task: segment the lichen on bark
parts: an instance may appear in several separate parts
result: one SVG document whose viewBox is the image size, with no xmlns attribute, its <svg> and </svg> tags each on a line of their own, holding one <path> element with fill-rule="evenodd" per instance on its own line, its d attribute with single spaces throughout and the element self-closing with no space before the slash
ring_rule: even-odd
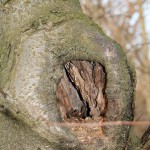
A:
<svg viewBox="0 0 150 150">
<path fill-rule="evenodd" d="M 1 26 L 1 47 L 0 51 L 1 59 L 0 85 L 4 92 L 8 94 L 6 98 L 1 96 L 0 103 L 6 107 L 13 115 L 26 123 L 41 136 L 53 143 L 57 148 L 57 145 L 68 148 L 73 148 L 82 149 L 83 145 L 79 143 L 77 137 L 72 133 L 68 127 L 50 126 L 50 122 L 63 122 L 58 105 L 58 101 L 56 94 L 57 86 L 63 74 L 63 67 L 68 62 L 78 60 L 100 63 L 105 69 L 107 76 L 106 93 L 108 101 L 108 109 L 106 115 L 107 121 L 124 120 L 133 120 L 133 108 L 132 110 L 135 84 L 134 70 L 128 63 L 125 53 L 119 45 L 104 34 L 102 30 L 89 19 L 82 14 L 79 4 L 76 0 L 34 1 L 13 0 L 8 3 L 1 3 L 2 14 L 0 18 L 2 23 Z M 95 144 L 90 146 L 94 149 L 115 149 L 123 150 L 126 146 L 130 129 L 128 126 L 118 126 L 114 127 L 108 127 L 105 130 L 105 134 L 107 138 L 101 139 Z M 89 149 L 85 145 L 84 149 Z"/>
</svg>

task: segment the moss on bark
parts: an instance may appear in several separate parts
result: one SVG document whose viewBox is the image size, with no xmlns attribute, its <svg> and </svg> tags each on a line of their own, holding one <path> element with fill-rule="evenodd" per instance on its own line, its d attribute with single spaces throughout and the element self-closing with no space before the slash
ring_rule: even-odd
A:
<svg viewBox="0 0 150 150">
<path fill-rule="evenodd" d="M 82 14 L 79 4 L 76 0 L 32 1 L 15 0 L 12 1 L 1 3 L 1 9 L 3 12 L 0 18 L 2 22 L 1 31 L 1 41 L 0 54 L 1 58 L 0 67 L 0 84 L 8 96 L 5 98 L 1 98 L 0 103 L 10 110 L 12 114 L 27 123 L 29 126 L 43 137 L 58 146 L 60 141 L 62 142 L 61 146 L 67 148 L 79 146 L 78 148 L 82 149 L 82 147 L 79 143 L 76 136 L 72 134 L 67 127 L 50 127 L 49 122 L 55 121 L 62 122 L 62 120 L 58 106 L 58 102 L 56 96 L 56 89 L 63 72 L 63 65 L 69 61 L 76 60 L 85 60 L 99 63 L 103 65 L 107 74 L 107 84 L 106 91 L 108 102 L 107 121 L 124 120 L 133 120 L 133 101 L 135 85 L 135 77 L 134 68 L 132 68 L 128 62 L 125 54 L 120 45 L 105 35 L 102 30 L 89 19 Z M 114 149 L 125 149 L 130 131 L 129 127 L 118 126 L 114 127 L 107 127 L 105 132 L 108 139 L 102 139 L 103 142 L 97 142 L 97 144 L 93 145 L 94 149 Z"/>
</svg>

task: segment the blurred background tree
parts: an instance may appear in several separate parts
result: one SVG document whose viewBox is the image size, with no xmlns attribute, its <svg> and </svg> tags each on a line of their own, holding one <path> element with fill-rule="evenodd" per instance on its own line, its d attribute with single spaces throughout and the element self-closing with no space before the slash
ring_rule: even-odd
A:
<svg viewBox="0 0 150 150">
<path fill-rule="evenodd" d="M 101 26 L 105 33 L 120 44 L 126 52 L 129 58 L 134 64 L 136 68 L 137 76 L 136 98 L 135 99 L 135 120 L 146 121 L 150 121 L 150 46 L 149 48 L 150 41 L 150 37 L 148 37 L 148 29 L 150 33 L 150 25 L 147 23 L 150 23 L 150 0 L 124 0 L 126 1 L 118 0 L 113 1 L 111 0 L 80 0 L 82 7 L 84 13 L 92 18 L 97 24 Z M 136 133 L 140 138 L 147 127 L 148 126 L 139 126 L 135 127 Z"/>
</svg>

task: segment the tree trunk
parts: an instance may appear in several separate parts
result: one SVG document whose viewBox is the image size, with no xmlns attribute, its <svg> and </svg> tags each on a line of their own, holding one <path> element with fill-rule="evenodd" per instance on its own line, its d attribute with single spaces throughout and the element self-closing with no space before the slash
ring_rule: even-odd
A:
<svg viewBox="0 0 150 150">
<path fill-rule="evenodd" d="M 0 149 L 49 149 L 101 149 L 114 150 L 116 149 L 123 150 L 129 146 L 128 142 L 130 130 L 130 126 L 107 126 L 102 128 L 103 132 L 101 135 L 98 135 L 93 143 L 82 143 L 78 136 L 78 132 L 71 129 L 67 124 L 68 119 L 63 119 L 66 117 L 77 117 L 78 122 L 89 119 L 93 122 L 102 121 L 129 121 L 133 120 L 133 115 L 135 80 L 135 73 L 133 68 L 129 63 L 123 50 L 117 43 L 105 35 L 101 29 L 88 18 L 83 15 L 78 0 L 59 0 L 51 1 L 47 0 L 35 1 L 25 0 L 27 1 L 17 0 L 1 1 L 1 14 L 0 18 L 1 24 L 0 32 L 1 44 L 0 54 L 1 58 L 0 63 L 0 77 L 1 95 L 0 100 L 1 110 L 0 119 L 2 120 L 0 124 L 0 136 L 1 134 L 0 145 Z M 65 89 L 62 89 L 62 94 L 60 94 L 59 85 L 64 72 L 65 63 L 79 61 L 86 62 L 83 66 L 79 63 L 73 63 L 71 69 L 67 68 L 70 78 L 68 82 L 72 81 L 79 97 L 85 109 L 83 114 L 72 107 L 70 96 L 66 101 L 69 105 L 64 104 L 65 112 L 63 116 L 59 105 Z M 96 68 L 94 74 L 94 69 L 90 69 L 91 64 L 101 65 L 104 71 L 106 81 L 102 80 L 101 85 L 98 76 L 102 76 Z M 78 112 L 72 115 L 67 115 L 69 109 Z M 89 87 L 89 89 L 95 89 L 96 95 L 91 92 L 84 87 Z M 102 98 L 95 97 L 100 93 Z M 84 70 L 82 77 L 82 68 Z M 95 131 L 90 129 L 91 133 Z M 77 77 L 78 81 L 73 77 Z"/>
</svg>

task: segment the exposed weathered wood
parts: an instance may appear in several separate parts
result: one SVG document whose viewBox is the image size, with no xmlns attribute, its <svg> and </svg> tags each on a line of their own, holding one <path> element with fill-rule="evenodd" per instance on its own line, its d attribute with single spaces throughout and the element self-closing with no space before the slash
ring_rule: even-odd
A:
<svg viewBox="0 0 150 150">
<path fill-rule="evenodd" d="M 68 117 L 79 117 L 84 118 L 89 117 L 96 118 L 104 115 L 106 111 L 106 107 L 107 103 L 105 93 L 105 79 L 106 75 L 104 72 L 103 68 L 99 63 L 95 63 L 84 61 L 71 61 L 73 62 L 68 62 L 65 66 L 64 76 L 59 84 L 57 95 L 61 102 L 64 107 L 66 113 L 63 112 L 63 114 L 67 114 Z"/>
<path fill-rule="evenodd" d="M 79 96 L 78 93 L 75 88 L 69 80 L 67 74 L 66 76 L 66 72 L 64 69 L 64 74 L 58 86 L 57 92 L 57 96 L 60 101 L 60 106 L 61 112 L 63 116 L 64 120 L 67 117 L 68 118 L 72 116 L 73 117 L 82 117 L 81 114 L 81 110 L 83 109 L 84 105 Z"/>
</svg>

